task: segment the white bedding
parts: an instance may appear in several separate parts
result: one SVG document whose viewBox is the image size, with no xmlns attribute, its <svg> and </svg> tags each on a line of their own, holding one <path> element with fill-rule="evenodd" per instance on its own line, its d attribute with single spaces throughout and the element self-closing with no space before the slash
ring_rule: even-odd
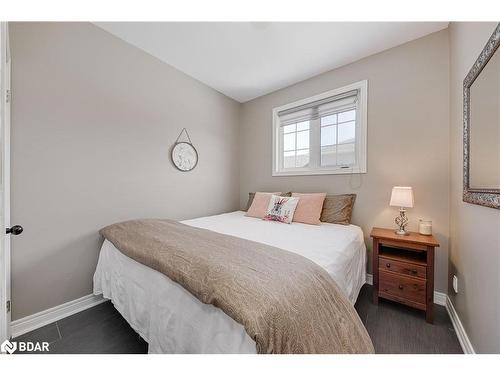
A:
<svg viewBox="0 0 500 375">
<path fill-rule="evenodd" d="M 99 260 L 94 277 L 94 294 L 101 294 L 112 300 L 113 304 L 135 330 L 149 343 L 149 353 L 256 353 L 255 343 L 246 333 L 243 326 L 233 320 L 218 308 L 202 303 L 178 284 L 172 281 L 168 277 L 125 256 L 110 242 L 105 240 L 101 249 Z M 246 217 L 243 211 L 236 212 L 184 221 L 182 223 L 275 246 L 307 257 L 321 266 L 330 274 L 353 305 L 366 278 L 366 250 L 361 229 L 353 225 L 348 226 L 322 223 L 318 226 L 297 223 L 285 224 Z"/>
</svg>

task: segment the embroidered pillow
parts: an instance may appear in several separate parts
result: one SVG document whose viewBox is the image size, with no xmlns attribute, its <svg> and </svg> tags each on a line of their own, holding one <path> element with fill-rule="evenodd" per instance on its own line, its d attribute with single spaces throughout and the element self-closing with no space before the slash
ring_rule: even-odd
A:
<svg viewBox="0 0 500 375">
<path fill-rule="evenodd" d="M 263 219 L 266 214 L 267 209 L 272 196 L 281 194 L 281 192 L 270 193 L 262 192 L 256 192 L 251 203 L 250 207 L 249 207 L 245 216 L 260 218 Z"/>
<path fill-rule="evenodd" d="M 264 220 L 274 221 L 278 221 L 284 223 L 290 224 L 292 222 L 295 211 L 300 198 L 294 197 L 285 197 L 274 195 L 272 195 L 267 210 Z"/>
<path fill-rule="evenodd" d="M 307 224 L 318 225 L 321 223 L 320 220 L 321 215 L 324 201 L 327 193 L 313 193 L 307 194 L 297 193 L 293 193 L 291 197 L 299 197 L 300 199 L 293 217 L 293 222 L 299 222 Z"/>
</svg>

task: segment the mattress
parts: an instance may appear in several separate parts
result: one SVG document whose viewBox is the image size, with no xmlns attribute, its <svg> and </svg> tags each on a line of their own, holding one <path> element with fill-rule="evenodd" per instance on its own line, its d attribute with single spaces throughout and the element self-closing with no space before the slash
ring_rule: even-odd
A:
<svg viewBox="0 0 500 375">
<path fill-rule="evenodd" d="M 135 330 L 149 343 L 149 353 L 256 353 L 255 343 L 246 333 L 243 326 L 232 319 L 221 310 L 211 305 L 203 304 L 186 290 L 163 274 L 139 263 L 122 254 L 111 242 L 105 240 L 102 246 L 94 278 L 94 294 L 102 294 L 106 298 L 111 299 L 115 307 Z M 366 278 L 366 250 L 361 229 L 354 225 L 340 225 L 323 223 L 317 226 L 298 223 L 285 224 L 246 217 L 244 211 L 235 212 L 183 221 L 184 224 L 202 228 L 259 242 L 299 254 L 315 262 L 326 270 L 337 283 L 353 305 Z"/>
</svg>

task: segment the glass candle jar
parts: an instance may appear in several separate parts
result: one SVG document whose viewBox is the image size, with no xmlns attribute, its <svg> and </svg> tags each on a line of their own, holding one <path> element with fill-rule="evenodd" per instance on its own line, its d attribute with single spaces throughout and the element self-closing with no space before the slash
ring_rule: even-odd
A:
<svg viewBox="0 0 500 375">
<path fill-rule="evenodd" d="M 426 220 L 420 219 L 419 222 L 419 233 L 423 235 L 431 235 L 432 233 L 432 221 L 430 220 Z"/>
</svg>

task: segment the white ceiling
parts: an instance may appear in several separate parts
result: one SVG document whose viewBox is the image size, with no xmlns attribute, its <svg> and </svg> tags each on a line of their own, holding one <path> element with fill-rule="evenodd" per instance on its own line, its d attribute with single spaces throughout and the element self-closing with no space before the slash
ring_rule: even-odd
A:
<svg viewBox="0 0 500 375">
<path fill-rule="evenodd" d="M 344 23 L 334 22 L 322 23 L 236 22 L 232 23 L 198 22 L 98 22 L 96 25 L 154 56 L 241 103 L 298 82 L 324 72 L 448 27 L 448 22 L 416 22 L 398 23 L 350 22 Z"/>
</svg>

